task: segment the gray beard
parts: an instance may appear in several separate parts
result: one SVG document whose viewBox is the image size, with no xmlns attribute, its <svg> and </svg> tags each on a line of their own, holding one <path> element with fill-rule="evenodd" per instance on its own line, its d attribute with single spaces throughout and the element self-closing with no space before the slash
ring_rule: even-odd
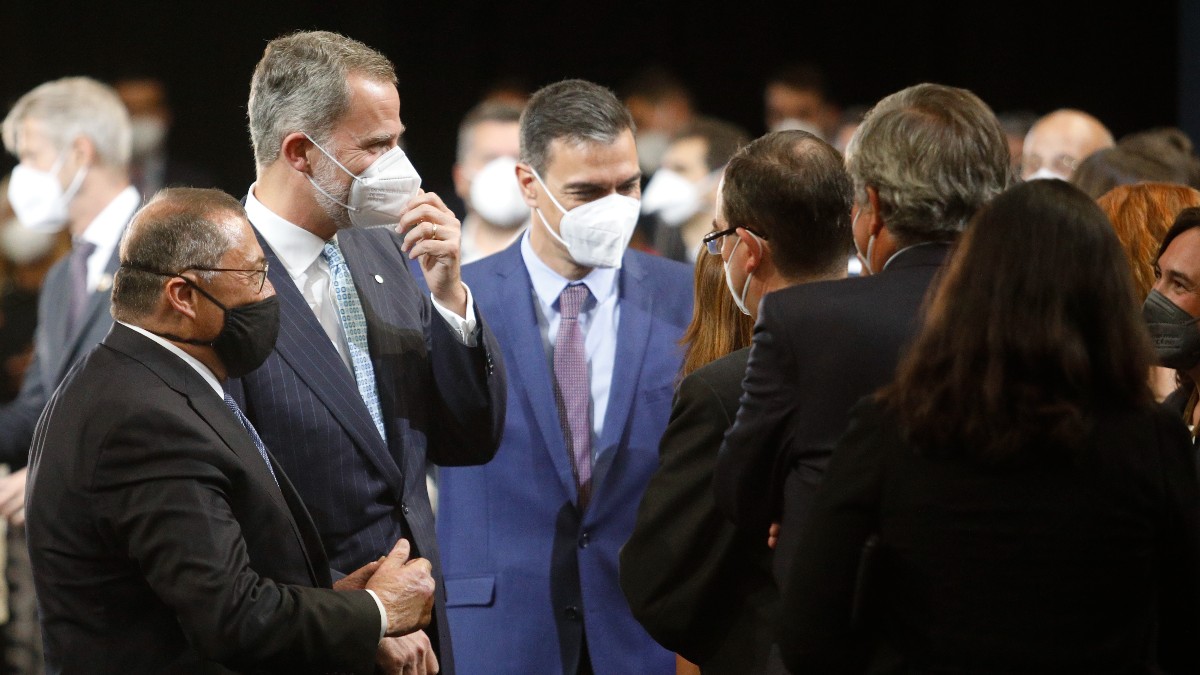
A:
<svg viewBox="0 0 1200 675">
<path fill-rule="evenodd" d="M 342 204 L 348 204 L 352 186 L 350 182 L 339 184 L 339 179 L 345 176 L 344 172 L 327 158 L 323 158 L 316 164 L 313 175 L 313 180 L 322 190 L 336 197 L 337 201 L 325 195 L 319 190 L 314 189 L 313 193 L 317 203 L 334 224 L 338 230 L 353 228 L 348 209 Z"/>
</svg>

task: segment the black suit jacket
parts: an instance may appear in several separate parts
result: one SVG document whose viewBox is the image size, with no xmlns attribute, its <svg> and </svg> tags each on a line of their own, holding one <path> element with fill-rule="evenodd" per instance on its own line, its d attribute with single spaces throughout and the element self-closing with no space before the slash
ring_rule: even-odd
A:
<svg viewBox="0 0 1200 675">
<path fill-rule="evenodd" d="M 505 416 L 505 380 L 499 347 L 476 307 L 478 347 L 464 347 L 432 305 L 429 295 L 418 289 L 394 231 L 378 229 L 344 229 L 337 237 L 353 278 L 368 326 L 368 341 L 387 437 L 384 443 L 357 388 L 356 381 L 274 251 L 260 238 L 281 307 L 281 326 L 275 349 L 261 368 L 226 385 L 294 482 L 318 529 L 334 569 L 347 573 L 386 554 L 400 537 L 409 538 L 414 554 L 430 560 L 437 585 L 433 623 L 427 630 L 445 675 L 454 674 L 439 550 L 425 481 L 426 457 L 443 466 L 487 463 L 497 450 Z"/>
<path fill-rule="evenodd" d="M 774 610 L 778 597 L 771 570 L 765 532 L 734 527 L 716 508 L 711 487 L 720 442 L 736 414 L 749 351 L 747 347 L 699 368 L 680 382 L 669 422 L 659 446 L 659 466 L 648 485 L 639 508 L 633 533 L 620 552 L 620 583 L 635 617 L 659 643 L 701 666 L 705 673 L 745 674 L 763 672 L 770 647 Z"/>
<path fill-rule="evenodd" d="M 1160 408 L 1109 412 L 1100 420 L 1076 458 L 1059 448 L 1044 448 L 1025 466 L 986 466 L 967 457 L 941 458 L 919 453 L 904 441 L 894 418 L 869 401 L 860 406 L 848 433 L 838 446 L 810 512 L 784 594 L 779 644 L 786 662 L 796 673 L 1136 673 L 1200 673 L 1200 500 L 1195 473 L 1195 454 L 1185 429 L 1173 413 Z M 880 545 L 865 598 L 874 632 L 856 636 L 849 625 L 859 551 L 870 533 L 879 533 Z"/>
<path fill-rule="evenodd" d="M 110 295 L 111 281 L 119 262 L 118 251 L 114 252 L 106 266 L 104 280 L 100 288 L 89 294 L 82 318 L 73 330 L 68 330 L 68 310 L 72 291 L 67 258 L 60 259 L 48 272 L 38 298 L 38 323 L 34 335 L 34 354 L 17 397 L 0 408 L 0 461 L 16 469 L 26 464 L 35 426 L 50 396 L 73 365 L 101 341 L 108 332 L 113 322 L 110 312 Z"/>
<path fill-rule="evenodd" d="M 947 258 L 949 244 L 924 244 L 898 252 L 879 274 L 842 280 L 802 284 L 768 294 L 762 302 L 747 369 L 740 409 L 721 449 L 715 481 L 718 506 L 738 524 L 765 533 L 773 520 L 783 523 L 773 565 L 780 582 L 795 551 L 798 530 L 836 442 L 847 427 L 850 410 L 858 399 L 892 380 L 900 354 L 918 329 L 921 305 L 932 282 Z"/>
<path fill-rule="evenodd" d="M 49 673 L 224 672 L 228 670 L 278 672 L 372 671 L 380 627 L 379 608 L 365 591 L 329 591 L 329 567 L 315 530 L 281 467 L 275 466 L 278 486 L 245 430 L 213 389 L 182 359 L 127 327 L 117 325 L 66 379 L 39 422 L 32 450 L 27 498 L 27 530 Z"/>
</svg>

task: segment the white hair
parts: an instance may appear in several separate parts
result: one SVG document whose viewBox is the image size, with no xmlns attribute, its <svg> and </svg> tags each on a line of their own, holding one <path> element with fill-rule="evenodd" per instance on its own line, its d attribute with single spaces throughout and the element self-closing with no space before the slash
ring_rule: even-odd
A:
<svg viewBox="0 0 1200 675">
<path fill-rule="evenodd" d="M 43 126 L 45 135 L 57 151 L 63 151 L 79 136 L 87 137 L 95 147 L 99 163 L 124 170 L 129 164 L 131 149 L 131 136 L 129 116 L 124 105 L 111 87 L 88 77 L 68 77 L 44 83 L 23 95 L 12 108 L 0 127 L 5 147 L 15 155 L 22 126 L 26 120 L 35 120 Z"/>
</svg>

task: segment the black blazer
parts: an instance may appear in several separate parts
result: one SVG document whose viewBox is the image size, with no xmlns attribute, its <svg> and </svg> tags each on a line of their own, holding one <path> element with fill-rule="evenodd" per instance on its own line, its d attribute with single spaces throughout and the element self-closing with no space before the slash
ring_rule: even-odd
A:
<svg viewBox="0 0 1200 675">
<path fill-rule="evenodd" d="M 634 615 L 656 641 L 700 666 L 705 673 L 729 673 L 733 675 L 763 672 L 770 647 L 773 613 L 778 597 L 770 566 L 771 554 L 766 545 L 766 532 L 735 527 L 716 509 L 711 487 L 719 446 L 736 413 L 749 351 L 746 347 L 694 371 L 679 384 L 669 423 L 659 445 L 659 468 L 650 480 L 640 505 L 633 534 L 620 552 L 620 583 Z"/>
<path fill-rule="evenodd" d="M 314 527 L 281 467 L 275 466 L 278 485 L 241 424 L 201 376 L 184 361 L 135 331 L 118 324 L 63 382 L 38 425 L 32 450 L 27 497 L 27 532 L 49 673 L 229 672 L 372 672 L 380 628 L 379 608 L 366 592 L 331 592 L 328 565 Z"/>
<path fill-rule="evenodd" d="M 785 588 L 779 644 L 786 662 L 796 673 L 1124 673 L 1200 673 L 1200 510 L 1194 453 L 1185 428 L 1173 414 L 1160 408 L 1113 413 L 1099 420 L 1077 461 L 1050 447 L 1029 464 L 996 469 L 963 457 L 935 458 L 919 454 L 903 441 L 894 420 L 869 400 L 859 408 L 849 432 L 838 446 L 810 512 Z M 879 532 L 880 546 L 865 600 L 874 621 L 874 633 L 856 638 L 848 624 L 859 552 L 866 537 Z"/>
<path fill-rule="evenodd" d="M 476 307 L 478 347 L 464 347 L 432 306 L 428 293 L 418 289 L 397 235 L 385 228 L 343 230 L 337 237 L 353 278 L 368 326 L 368 343 L 388 439 L 384 443 L 357 388 L 357 383 L 280 260 L 263 239 L 258 239 L 270 264 L 269 275 L 281 305 L 281 326 L 275 349 L 261 368 L 226 385 L 292 479 L 314 519 L 334 569 L 347 573 L 386 554 L 400 537 L 409 538 L 415 553 L 430 560 L 437 585 L 433 622 L 426 630 L 437 653 L 443 675 L 454 675 L 440 557 L 425 480 L 426 458 L 441 466 L 487 463 L 497 450 L 505 416 L 506 385 L 499 346 Z"/>
<path fill-rule="evenodd" d="M 849 411 L 858 399 L 892 380 L 901 352 L 918 330 L 921 305 L 931 284 L 948 256 L 949 244 L 924 244 L 899 252 L 879 274 L 834 281 L 803 284 L 767 294 L 761 304 L 737 418 L 722 444 L 715 480 L 717 504 L 736 523 L 765 534 L 771 521 L 783 523 L 773 566 L 780 582 L 795 550 L 797 534 L 833 448 L 847 426 Z"/>
</svg>

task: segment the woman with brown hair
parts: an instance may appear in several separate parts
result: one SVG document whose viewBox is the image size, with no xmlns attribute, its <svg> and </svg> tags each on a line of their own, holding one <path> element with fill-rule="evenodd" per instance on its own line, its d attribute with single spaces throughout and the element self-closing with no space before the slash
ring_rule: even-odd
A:
<svg viewBox="0 0 1200 675">
<path fill-rule="evenodd" d="M 1120 245 L 1103 213 L 1084 193 L 1061 181 L 1033 181 L 1001 194 L 975 218 L 931 303 L 925 325 L 892 384 L 859 405 L 853 423 L 833 456 L 784 590 L 780 645 L 786 664 L 796 672 L 847 673 L 1115 673 L 1200 672 L 1195 636 L 1200 633 L 1200 525 L 1194 455 L 1185 429 L 1176 417 L 1155 405 L 1144 379 L 1152 354 Z"/>
</svg>

